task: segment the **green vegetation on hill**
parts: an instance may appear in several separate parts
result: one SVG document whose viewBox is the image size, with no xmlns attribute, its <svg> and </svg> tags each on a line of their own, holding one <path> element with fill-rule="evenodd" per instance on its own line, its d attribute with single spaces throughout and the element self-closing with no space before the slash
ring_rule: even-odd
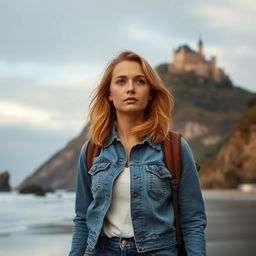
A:
<svg viewBox="0 0 256 256">
<path fill-rule="evenodd" d="M 172 74 L 168 72 L 168 64 L 162 64 L 156 68 L 156 69 L 159 74 L 165 85 L 173 94 L 175 98 L 175 102 L 178 108 L 181 106 L 184 107 L 188 107 L 193 106 L 203 110 L 212 112 L 217 113 L 223 113 L 221 112 L 230 113 L 237 113 L 241 114 L 246 108 L 246 103 L 251 94 L 251 93 L 243 89 L 234 86 L 231 80 L 227 76 L 222 82 L 216 83 L 210 79 L 206 77 L 197 75 L 193 72 L 189 72 L 178 74 Z"/>
</svg>

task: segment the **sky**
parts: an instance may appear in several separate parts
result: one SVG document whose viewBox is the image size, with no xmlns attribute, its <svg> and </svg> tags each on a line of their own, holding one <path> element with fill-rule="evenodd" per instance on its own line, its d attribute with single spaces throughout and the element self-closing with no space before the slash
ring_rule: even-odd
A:
<svg viewBox="0 0 256 256">
<path fill-rule="evenodd" d="M 14 187 L 31 174 L 50 157 L 81 132 L 86 123 L 89 101 L 107 63 L 123 50 L 132 50 L 144 57 L 154 67 L 162 63 L 172 63 L 172 51 L 181 45 L 187 44 L 196 51 L 199 37 L 203 39 L 205 56 L 208 60 L 213 55 L 217 57 L 217 66 L 223 68 L 235 85 L 256 93 L 255 74 L 256 50 L 256 2 L 252 0 L 196 0 L 192 1 L 178 0 L 132 0 L 128 1 L 116 0 L 98 1 L 72 0 L 0 0 L 0 146 L 0 172 L 8 170 L 10 174 L 10 184 Z"/>
</svg>

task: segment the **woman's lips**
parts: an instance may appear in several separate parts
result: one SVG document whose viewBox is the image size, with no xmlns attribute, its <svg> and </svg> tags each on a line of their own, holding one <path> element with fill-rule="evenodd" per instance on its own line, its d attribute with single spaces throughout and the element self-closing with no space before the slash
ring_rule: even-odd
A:
<svg viewBox="0 0 256 256">
<path fill-rule="evenodd" d="M 127 98 L 123 101 L 127 101 L 125 102 L 130 101 L 137 101 L 137 99 L 133 97 L 128 97 L 130 98 Z"/>
</svg>

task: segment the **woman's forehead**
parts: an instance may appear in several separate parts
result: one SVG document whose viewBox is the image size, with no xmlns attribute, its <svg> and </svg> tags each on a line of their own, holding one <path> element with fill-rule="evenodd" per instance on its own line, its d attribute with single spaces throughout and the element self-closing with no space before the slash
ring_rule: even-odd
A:
<svg viewBox="0 0 256 256">
<path fill-rule="evenodd" d="M 117 64 L 114 68 L 112 73 L 112 77 L 114 78 L 118 76 L 139 76 L 137 75 L 145 76 L 145 75 L 142 69 L 141 64 L 135 61 L 121 61 L 121 62 Z"/>
</svg>

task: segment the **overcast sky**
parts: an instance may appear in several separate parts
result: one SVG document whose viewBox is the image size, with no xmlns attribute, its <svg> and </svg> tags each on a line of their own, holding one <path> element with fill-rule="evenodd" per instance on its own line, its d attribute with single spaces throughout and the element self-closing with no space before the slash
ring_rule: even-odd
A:
<svg viewBox="0 0 256 256">
<path fill-rule="evenodd" d="M 147 59 L 153 66 L 172 61 L 172 51 L 182 44 L 188 44 L 191 48 L 196 50 L 198 40 L 201 35 L 204 45 L 204 54 L 208 60 L 212 55 L 217 56 L 217 66 L 223 68 L 235 84 L 256 93 L 255 74 L 256 50 L 256 2 L 252 0 L 220 0 L 210 1 L 196 0 L 192 1 L 156 0 L 132 0 L 128 1 L 112 0 L 103 1 L 69 0 L 0 0 L 0 163 L 0 172 L 6 169 L 11 173 L 11 186 L 18 184 L 71 139 L 80 133 L 85 124 L 89 98 L 98 81 L 106 64 L 122 50 L 133 50 Z"/>
</svg>

